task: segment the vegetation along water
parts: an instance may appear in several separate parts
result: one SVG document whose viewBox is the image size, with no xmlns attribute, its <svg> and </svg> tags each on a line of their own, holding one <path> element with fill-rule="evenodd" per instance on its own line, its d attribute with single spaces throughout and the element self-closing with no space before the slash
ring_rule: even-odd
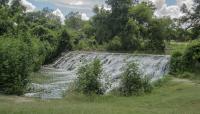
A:
<svg viewBox="0 0 200 114">
<path fill-rule="evenodd" d="M 179 7 L 175 6 L 168 6 L 164 4 L 161 9 L 158 4 L 166 1 L 162 0 L 105 0 L 101 2 L 105 5 L 99 5 L 99 0 L 94 1 L 90 0 L 81 1 L 69 0 L 58 1 L 63 7 L 70 7 L 67 11 L 65 18 L 60 10 L 52 10 L 58 5 L 55 1 L 17 0 L 0 0 L 0 114 L 95 114 L 195 114 L 200 114 L 200 10 L 200 0 L 186 0 L 182 2 L 176 0 Z M 74 11 L 70 12 L 70 8 L 86 8 L 93 11 L 90 17 L 86 17 L 83 13 Z M 165 16 L 158 11 L 165 11 L 161 13 L 166 13 L 170 8 L 176 9 L 180 14 L 172 13 L 179 17 Z M 49 7 L 40 9 L 30 10 L 35 8 L 32 3 L 36 3 L 39 6 L 44 3 L 50 3 Z M 93 10 L 89 8 L 92 3 Z"/>
</svg>

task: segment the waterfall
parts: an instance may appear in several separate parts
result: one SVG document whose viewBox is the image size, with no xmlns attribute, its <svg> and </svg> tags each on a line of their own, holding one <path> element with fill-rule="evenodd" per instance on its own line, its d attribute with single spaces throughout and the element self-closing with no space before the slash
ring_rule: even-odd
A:
<svg viewBox="0 0 200 114">
<path fill-rule="evenodd" d="M 145 55 L 137 54 L 139 55 L 134 54 L 116 53 L 112 53 L 90 52 L 80 52 L 76 51 L 74 52 L 70 52 L 61 57 L 56 61 L 53 64 L 49 65 L 43 67 L 40 72 L 44 74 L 48 77 L 51 77 L 51 82 L 42 84 L 32 83 L 31 86 L 32 90 L 33 88 L 33 92 L 25 94 L 25 96 L 34 97 L 39 97 L 44 99 L 48 99 L 48 98 L 52 99 L 57 98 L 62 98 L 64 93 L 66 92 L 69 86 L 76 78 L 76 74 L 79 67 L 89 63 L 95 59 L 99 59 L 103 65 L 103 69 L 106 75 L 108 75 L 111 81 L 111 88 L 107 90 L 109 91 L 118 86 L 120 77 L 120 75 L 123 71 L 123 69 L 126 65 L 128 63 L 132 61 L 135 61 L 139 66 L 140 71 L 145 75 L 151 77 L 152 82 L 161 78 L 168 73 L 168 69 L 170 58 L 170 56 L 166 55 Z"/>
</svg>

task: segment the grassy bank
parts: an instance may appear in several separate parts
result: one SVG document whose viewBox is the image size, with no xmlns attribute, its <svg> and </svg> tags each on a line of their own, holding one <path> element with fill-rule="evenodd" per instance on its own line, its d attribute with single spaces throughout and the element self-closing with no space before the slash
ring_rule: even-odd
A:
<svg viewBox="0 0 200 114">
<path fill-rule="evenodd" d="M 88 97 L 80 95 L 69 95 L 61 100 L 43 100 L 11 96 L 6 96 L 0 95 L 0 114 L 95 114 L 152 114 L 200 114 L 199 108 L 200 106 L 200 85 L 195 83 L 188 80 L 178 79 L 173 79 L 163 86 L 163 87 L 155 89 L 152 94 L 138 97 L 126 97 L 108 96 L 92 97 Z"/>
<path fill-rule="evenodd" d="M 187 42 L 178 42 L 172 41 L 168 43 L 166 43 L 166 48 L 167 48 L 165 53 L 171 55 L 175 52 L 179 52 L 183 53 L 189 45 L 189 43 Z"/>
</svg>

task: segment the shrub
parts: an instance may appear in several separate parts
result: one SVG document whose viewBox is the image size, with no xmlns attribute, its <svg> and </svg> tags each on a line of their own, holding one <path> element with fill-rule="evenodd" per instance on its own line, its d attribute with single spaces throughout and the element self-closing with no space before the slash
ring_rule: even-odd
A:
<svg viewBox="0 0 200 114">
<path fill-rule="evenodd" d="M 41 40 L 34 38 L 33 37 L 31 41 L 32 53 L 34 56 L 32 56 L 33 64 L 32 65 L 33 71 L 38 71 L 42 65 L 44 63 L 45 59 L 46 52 L 45 47 L 42 43 L 42 42 L 39 41 Z"/>
<path fill-rule="evenodd" d="M 197 41 L 187 49 L 186 50 L 186 51 L 183 55 L 183 61 L 185 65 L 185 68 L 190 71 L 192 71 L 200 68 L 200 42 L 198 41 Z"/>
<path fill-rule="evenodd" d="M 120 37 L 116 36 L 113 38 L 114 39 L 110 41 L 108 45 L 108 50 L 116 51 L 120 50 L 122 46 Z"/>
<path fill-rule="evenodd" d="M 31 53 L 30 49 L 27 44 L 26 44 L 22 41 L 18 39 L 10 38 L 4 38 L 0 39 L 0 91 L 7 94 L 15 94 L 19 95 L 23 94 L 24 91 L 28 82 L 28 78 L 31 64 L 32 60 L 31 59 Z"/>
<path fill-rule="evenodd" d="M 59 35 L 59 40 L 60 38 L 58 46 L 57 53 L 61 53 L 68 50 L 68 51 L 71 50 L 72 50 L 72 43 L 71 38 L 68 32 L 66 31 L 68 30 L 62 30 L 60 34 Z"/>
<path fill-rule="evenodd" d="M 176 52 L 172 55 L 170 63 L 170 73 L 173 73 L 171 74 L 175 73 L 179 73 L 183 71 L 184 67 L 184 65 L 182 59 L 182 53 L 178 52 Z"/>
<path fill-rule="evenodd" d="M 190 46 L 190 47 L 186 49 L 186 51 L 182 54 L 179 52 L 177 52 L 172 55 L 170 67 L 170 72 L 173 73 L 182 73 L 186 71 L 187 72 L 189 72 L 198 71 L 198 70 L 200 67 L 200 44 L 199 42 L 195 42 L 195 43 Z"/>
<path fill-rule="evenodd" d="M 199 74 L 200 64 L 200 43 L 197 39 L 197 41 L 194 41 L 190 47 L 189 46 L 183 54 L 179 53 L 174 53 L 172 56 L 170 68 L 170 72 L 171 74 L 175 74 L 175 76 L 180 78 L 195 79 L 199 79 L 199 75 L 197 74 Z"/>
<path fill-rule="evenodd" d="M 122 73 L 120 86 L 119 89 L 120 93 L 125 96 L 138 95 L 140 95 L 144 93 L 148 93 L 152 91 L 153 88 L 151 84 L 150 85 L 150 80 L 146 77 L 142 76 L 142 75 L 139 70 L 138 65 L 134 62 L 131 63 L 126 66 L 129 66 L 125 69 L 124 73 Z"/>
<path fill-rule="evenodd" d="M 84 94 L 88 95 L 95 94 L 103 94 L 102 84 L 101 84 L 100 80 L 102 72 L 102 65 L 100 64 L 100 60 L 95 60 L 91 63 L 81 67 L 78 71 L 77 75 L 78 75 L 77 81 L 75 83 L 76 88 L 75 86 L 76 91 L 77 91 Z"/>
<path fill-rule="evenodd" d="M 88 51 L 89 50 L 93 50 L 97 47 L 97 43 L 94 37 L 91 37 L 87 39 L 83 39 L 79 41 L 79 42 L 75 47 L 75 49 Z"/>
</svg>

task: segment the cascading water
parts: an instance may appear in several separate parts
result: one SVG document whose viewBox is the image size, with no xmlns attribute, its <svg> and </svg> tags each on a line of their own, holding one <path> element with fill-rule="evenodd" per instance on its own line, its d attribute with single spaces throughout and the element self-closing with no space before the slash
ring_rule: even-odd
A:
<svg viewBox="0 0 200 114">
<path fill-rule="evenodd" d="M 125 67 L 128 62 L 135 61 L 139 66 L 139 68 L 144 75 L 151 77 L 151 81 L 157 80 L 161 78 L 167 73 L 168 73 L 168 69 L 170 58 L 170 56 L 166 55 L 135 55 L 131 54 L 115 53 L 111 53 L 89 52 L 70 52 L 65 55 L 61 57 L 53 64 L 46 66 L 43 67 L 40 72 L 44 74 L 46 74 L 47 77 L 51 77 L 51 82 L 42 84 L 33 83 L 32 82 L 31 87 L 33 91 L 34 92 L 25 94 L 25 96 L 34 97 L 39 97 L 45 99 L 61 98 L 64 96 L 63 95 L 67 90 L 69 86 L 76 78 L 76 74 L 79 67 L 92 61 L 95 59 L 99 59 L 103 65 L 104 72 L 108 75 L 111 82 L 111 86 L 108 90 L 108 91 L 118 86 L 120 74 L 123 72 L 123 68 Z"/>
</svg>

